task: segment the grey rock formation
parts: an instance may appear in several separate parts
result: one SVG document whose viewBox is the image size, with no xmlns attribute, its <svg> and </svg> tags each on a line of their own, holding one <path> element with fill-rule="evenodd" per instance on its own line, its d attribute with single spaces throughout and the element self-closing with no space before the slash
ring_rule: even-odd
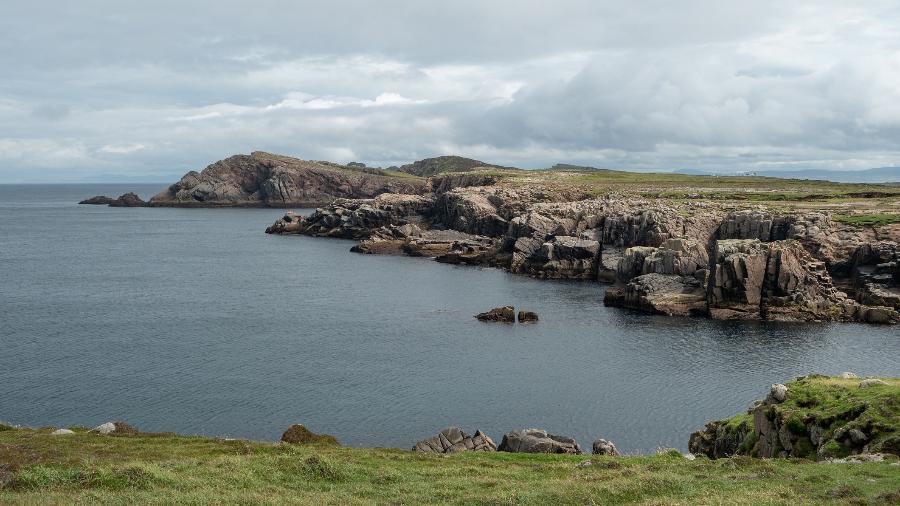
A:
<svg viewBox="0 0 900 506">
<path fill-rule="evenodd" d="M 619 456 L 620 454 L 616 447 L 614 443 L 605 439 L 598 439 L 593 442 L 592 447 L 592 454 L 599 455 L 615 456 Z"/>
<path fill-rule="evenodd" d="M 886 385 L 887 383 L 882 380 L 875 378 L 871 378 L 863 380 L 859 383 L 859 389 L 864 389 L 873 387 Z"/>
<path fill-rule="evenodd" d="M 115 201 L 115 199 L 107 196 L 95 196 L 78 202 L 78 204 L 93 205 L 108 205 Z"/>
<path fill-rule="evenodd" d="M 492 322 L 515 323 L 515 314 L 513 306 L 505 306 L 503 307 L 494 308 L 486 312 L 480 313 L 474 316 L 481 321 Z"/>
<path fill-rule="evenodd" d="M 487 452 L 496 451 L 497 447 L 491 438 L 480 431 L 476 431 L 473 435 L 469 435 L 461 430 L 460 428 L 451 426 L 442 430 L 436 435 L 430 438 L 420 441 L 413 446 L 412 450 L 427 453 L 453 453 L 469 451 L 478 451 Z"/>
<path fill-rule="evenodd" d="M 100 205 L 107 205 L 111 207 L 146 207 L 148 204 L 144 201 L 136 194 L 132 192 L 128 192 L 114 199 L 114 198 L 103 196 L 96 196 L 79 202 L 79 204 Z"/>
<path fill-rule="evenodd" d="M 542 429 L 524 429 L 511 431 L 505 434 L 497 451 L 524 453 L 574 454 L 581 454 L 582 450 L 575 440 L 569 437 L 553 435 Z"/>
<path fill-rule="evenodd" d="M 139 433 L 137 429 L 122 421 L 116 421 L 114 422 L 106 422 L 96 427 L 91 431 L 103 435 L 131 435 Z"/>
<path fill-rule="evenodd" d="M 785 401 L 788 391 L 788 387 L 783 384 L 773 384 L 771 387 L 770 392 L 768 396 L 768 401 L 776 403 L 780 403 Z"/>
<path fill-rule="evenodd" d="M 345 166 L 324 162 L 307 161 L 261 152 L 255 152 L 249 155 L 236 155 L 208 166 L 200 172 L 190 171 L 182 179 L 151 199 L 150 206 L 200 207 L 207 206 L 302 207 L 326 204 L 337 198 L 371 198 L 383 193 L 397 193 L 420 194 L 425 192 L 425 180 L 407 177 L 398 177 L 377 169 Z"/>
<path fill-rule="evenodd" d="M 518 311 L 517 321 L 520 323 L 534 323 L 540 320 L 538 316 L 537 313 L 529 311 Z"/>
<path fill-rule="evenodd" d="M 706 301 L 706 294 L 703 283 L 695 278 L 672 275 L 654 274 L 641 275 L 632 279 L 622 289 L 611 288 L 607 290 L 604 300 L 606 305 L 632 308 L 655 314 L 661 314 L 671 316 L 689 316 L 705 314 L 707 310 Z"/>
<path fill-rule="evenodd" d="M 304 219 L 288 213 L 266 231 L 358 239 L 362 241 L 353 251 L 368 253 L 393 253 L 432 257 L 441 262 L 493 266 L 541 278 L 600 280 L 617 284 L 606 291 L 605 303 L 666 315 L 706 315 L 721 319 L 765 319 L 787 321 L 849 321 L 892 323 L 900 321 L 896 242 L 872 240 L 872 233 L 833 222 L 826 213 L 775 213 L 755 208 L 725 213 L 710 203 L 690 203 L 677 209 L 655 201 L 617 199 L 611 197 L 561 201 L 572 196 L 549 195 L 534 189 L 513 189 L 479 180 L 479 173 L 448 173 L 433 192 L 423 195 L 382 194 L 372 199 L 338 199 Z M 843 277 L 836 283 L 831 273 Z"/>
<path fill-rule="evenodd" d="M 724 319 L 739 318 L 758 318 L 760 313 L 760 305 L 768 255 L 766 246 L 757 239 L 750 240 L 721 240 L 716 243 L 714 253 L 715 262 L 710 276 L 708 292 L 708 302 L 711 316 Z"/>
</svg>

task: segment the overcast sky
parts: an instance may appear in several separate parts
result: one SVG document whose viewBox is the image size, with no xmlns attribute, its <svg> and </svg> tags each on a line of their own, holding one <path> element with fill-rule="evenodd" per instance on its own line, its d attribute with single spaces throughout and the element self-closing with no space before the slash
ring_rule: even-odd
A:
<svg viewBox="0 0 900 506">
<path fill-rule="evenodd" d="M 306 158 L 389 166 L 439 154 L 458 154 L 500 164 L 539 168 L 563 161 L 611 168 L 739 170 L 815 168 L 856 169 L 900 164 L 900 1 L 691 1 L 505 0 L 253 1 L 3 0 L 0 4 L 0 182 L 69 181 L 100 174 L 176 176 L 232 154 L 263 150 Z"/>
</svg>

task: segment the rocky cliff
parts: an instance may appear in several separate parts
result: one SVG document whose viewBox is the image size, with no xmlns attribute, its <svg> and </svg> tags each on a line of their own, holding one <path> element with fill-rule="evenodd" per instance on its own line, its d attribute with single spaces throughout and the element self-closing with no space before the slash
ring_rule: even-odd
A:
<svg viewBox="0 0 900 506">
<path fill-rule="evenodd" d="M 894 234 L 839 223 L 823 212 L 774 212 L 752 206 L 734 209 L 704 201 L 682 203 L 610 196 L 589 199 L 577 193 L 546 192 L 537 185 L 510 188 L 478 172 L 446 175 L 428 181 L 431 192 L 421 195 L 382 194 L 373 199 L 340 199 L 304 218 L 289 214 L 272 225 L 266 232 L 353 238 L 362 242 L 353 250 L 368 253 L 402 253 L 418 256 L 431 256 L 443 262 L 499 266 L 510 271 L 542 278 L 573 279 L 610 282 L 605 303 L 665 315 L 704 315 L 720 319 L 767 319 L 789 321 L 855 321 L 890 324 L 900 320 L 896 241 L 876 239 Z"/>
<path fill-rule="evenodd" d="M 371 198 L 383 193 L 418 194 L 425 192 L 425 180 L 411 176 L 398 176 L 385 171 L 358 166 L 347 166 L 325 162 L 308 161 L 261 152 L 255 152 L 249 155 L 238 155 L 216 162 L 199 172 L 190 171 L 178 182 L 153 197 L 148 204 L 153 206 L 198 207 L 231 206 L 266 207 L 310 207 L 327 204 L 337 198 Z"/>
<path fill-rule="evenodd" d="M 881 453 L 900 454 L 900 379 L 861 379 L 850 373 L 844 373 L 840 378 L 815 375 L 798 378 L 791 383 L 774 385 L 765 399 L 754 404 L 746 413 L 724 420 L 710 422 L 704 428 L 692 434 L 689 441 L 689 451 L 713 458 L 747 455 L 764 458 L 783 457 L 794 457 L 818 459 L 841 458 L 855 454 Z"/>
</svg>

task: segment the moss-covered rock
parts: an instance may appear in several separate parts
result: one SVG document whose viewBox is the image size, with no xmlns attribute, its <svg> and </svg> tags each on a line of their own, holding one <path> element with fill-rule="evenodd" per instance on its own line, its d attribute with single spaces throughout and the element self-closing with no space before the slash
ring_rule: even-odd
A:
<svg viewBox="0 0 900 506">
<path fill-rule="evenodd" d="M 767 458 L 778 457 L 792 457 L 821 459 L 845 457 L 852 454 L 869 453 L 883 453 L 900 454 L 900 378 L 884 378 L 877 382 L 850 377 L 834 377 L 812 375 L 799 378 L 787 384 L 787 392 L 778 396 L 769 395 L 765 400 L 757 403 L 746 413 L 724 420 L 709 422 L 704 429 L 691 435 L 689 446 L 690 452 L 716 458 L 734 455 L 747 455 Z"/>
<path fill-rule="evenodd" d="M 326 434 L 316 434 L 311 431 L 301 424 L 296 424 L 289 427 L 282 436 L 280 441 L 291 444 L 316 444 L 339 445 L 337 439 L 333 436 Z"/>
</svg>

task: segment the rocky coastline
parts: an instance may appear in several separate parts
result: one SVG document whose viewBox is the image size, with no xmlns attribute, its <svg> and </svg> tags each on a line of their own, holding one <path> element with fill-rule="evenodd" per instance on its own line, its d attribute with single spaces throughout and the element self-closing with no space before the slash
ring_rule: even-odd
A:
<svg viewBox="0 0 900 506">
<path fill-rule="evenodd" d="M 861 378 L 849 372 L 837 377 L 811 375 L 799 377 L 785 384 L 773 384 L 765 399 L 754 403 L 747 412 L 728 419 L 709 422 L 704 428 L 690 435 L 686 457 L 693 460 L 697 456 L 717 459 L 743 455 L 758 458 L 804 458 L 818 461 L 883 459 L 885 455 L 900 456 L 900 378 Z M 451 426 L 411 445 L 412 452 L 446 454 L 469 452 L 492 452 L 581 455 L 587 453 L 574 438 L 535 428 L 514 429 L 504 433 L 498 445 L 486 432 L 478 430 L 471 434 L 456 426 Z M 93 428 L 42 428 L 50 436 L 64 437 L 83 432 L 106 436 L 135 436 L 145 434 L 124 421 L 110 421 Z M 333 435 L 315 433 L 301 423 L 286 428 L 280 439 L 283 444 L 341 446 Z M 596 438 L 589 449 L 593 455 L 622 456 L 615 444 L 606 438 Z M 16 428 L 0 424 L 0 430 L 14 430 Z M 666 452 L 678 450 L 662 449 Z"/>
<path fill-rule="evenodd" d="M 199 172 L 193 171 L 146 202 L 130 193 L 116 199 L 98 196 L 80 203 L 130 207 L 319 207 L 307 217 L 289 211 L 265 230 L 271 234 L 296 234 L 357 240 L 353 252 L 428 257 L 444 263 L 494 267 L 539 278 L 607 283 L 604 304 L 658 315 L 785 321 L 829 321 L 889 324 L 900 323 L 900 221 L 863 226 L 840 219 L 827 207 L 763 205 L 747 198 L 828 199 L 828 193 L 773 194 L 771 178 L 747 183 L 769 185 L 731 199 L 720 199 L 717 190 L 682 187 L 680 192 L 661 192 L 652 178 L 626 192 L 608 191 L 607 182 L 635 174 L 559 168 L 547 171 L 526 171 L 454 156 L 436 157 L 389 169 L 306 160 L 259 152 L 222 159 Z M 879 212 L 900 202 L 890 186 L 874 188 L 838 184 L 838 195 L 871 200 Z M 684 181 L 692 185 L 716 183 L 712 178 Z"/>
<path fill-rule="evenodd" d="M 297 234 L 359 240 L 354 252 L 433 257 L 438 262 L 497 267 L 538 278 L 583 280 L 608 283 L 605 304 L 669 316 L 706 316 L 717 319 L 762 319 L 782 321 L 834 321 L 876 323 L 900 323 L 900 227 L 894 225 L 876 228 L 857 227 L 834 220 L 827 211 L 772 211 L 759 205 L 725 206 L 707 202 L 663 202 L 647 199 L 606 196 L 571 200 L 531 188 L 515 189 L 476 180 L 469 174 L 466 179 L 430 185 L 440 190 L 419 194 L 384 193 L 368 199 L 337 199 L 306 217 L 289 212 L 266 229 L 269 234 Z"/>
</svg>

